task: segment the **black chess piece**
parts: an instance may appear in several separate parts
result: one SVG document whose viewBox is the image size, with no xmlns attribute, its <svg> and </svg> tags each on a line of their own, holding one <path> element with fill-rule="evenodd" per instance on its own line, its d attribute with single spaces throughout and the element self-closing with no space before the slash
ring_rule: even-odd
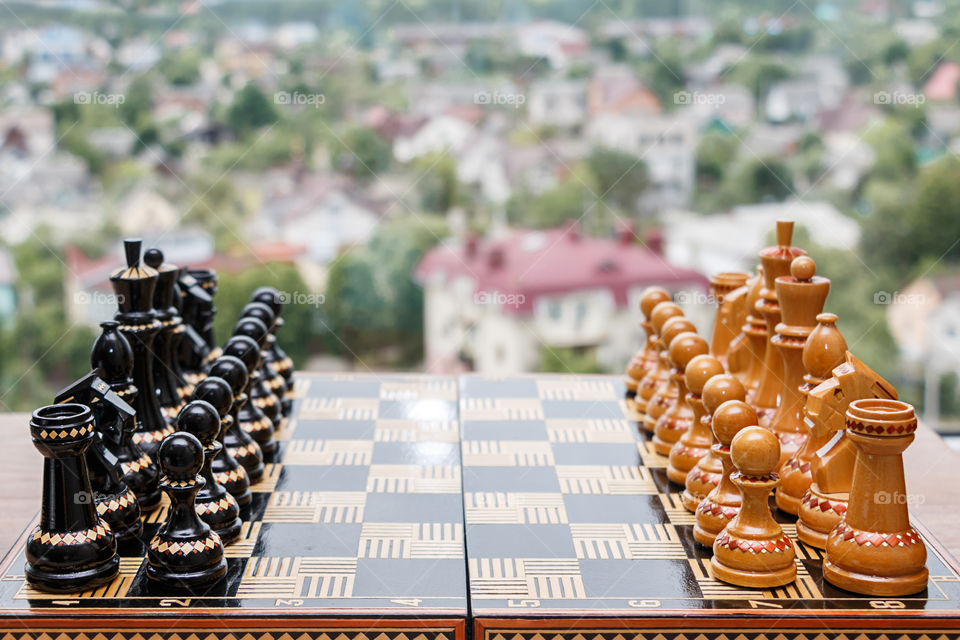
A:
<svg viewBox="0 0 960 640">
<path fill-rule="evenodd" d="M 91 444 L 95 435 L 92 411 L 86 406 L 74 403 L 44 406 L 35 411 L 30 422 L 30 431 L 34 445 L 44 457 L 42 500 L 40 520 L 27 542 L 25 574 L 28 582 L 38 589 L 55 592 L 75 592 L 107 583 L 118 574 L 119 565 L 114 534 L 107 523 L 98 516 L 93 499 L 84 453 Z"/>
<path fill-rule="evenodd" d="M 129 341 L 134 352 L 133 382 L 139 391 L 132 402 L 138 417 L 134 439 L 147 454 L 152 456 L 163 438 L 173 432 L 173 427 L 163 416 L 155 392 L 156 387 L 153 373 L 154 339 L 162 327 L 152 308 L 158 274 L 153 268 L 140 265 L 141 240 L 128 238 L 124 243 L 127 266 L 116 270 L 109 278 L 119 302 L 119 310 L 114 318 L 120 323 L 119 329 Z"/>
<path fill-rule="evenodd" d="M 249 380 L 247 390 L 249 401 L 240 409 L 238 416 L 240 427 L 258 443 L 267 460 L 277 451 L 277 444 L 273 437 L 274 433 L 274 423 L 263 411 L 256 400 L 267 396 L 260 373 L 261 347 L 254 338 L 241 333 L 230 338 L 224 346 L 223 352 L 227 355 L 233 355 L 241 359 L 247 367 Z M 266 329 L 262 322 L 253 318 L 246 318 L 237 323 L 238 331 L 259 331 L 261 336 L 265 335 Z"/>
<path fill-rule="evenodd" d="M 185 406 L 178 416 L 178 431 L 189 433 L 197 437 L 204 448 L 204 463 L 199 474 L 204 478 L 204 485 L 198 492 L 195 503 L 196 510 L 202 519 L 220 538 L 224 545 L 228 545 L 236 540 L 240 534 L 241 525 L 239 505 L 230 493 L 214 477 L 212 468 L 214 459 L 220 455 L 223 446 L 218 440 L 221 427 L 219 415 L 215 407 L 203 400 L 194 400 Z"/>
<path fill-rule="evenodd" d="M 199 516 L 194 505 L 197 495 L 204 485 L 204 478 L 198 474 L 203 466 L 204 456 L 203 446 L 197 438 L 190 433 L 178 432 L 165 438 L 158 449 L 157 460 L 162 472 L 161 487 L 171 502 L 166 521 L 148 545 L 146 575 L 151 579 L 171 588 L 191 590 L 217 582 L 226 575 L 226 563 L 223 544 L 219 537 Z"/>
<path fill-rule="evenodd" d="M 85 450 L 83 454 L 87 469 L 93 498 L 97 513 L 110 527 L 118 542 L 138 538 L 142 531 L 141 514 L 137 498 L 124 482 L 118 459 L 105 443 L 110 442 L 114 447 L 118 446 L 121 436 L 122 415 L 131 416 L 135 415 L 131 406 L 110 389 L 109 385 L 93 371 L 59 392 L 54 400 L 56 404 L 76 403 L 90 407 L 95 432 L 90 445 Z"/>
<path fill-rule="evenodd" d="M 99 432 L 104 433 L 103 425 L 119 423 L 117 438 L 110 437 L 104 438 L 104 445 L 117 458 L 124 483 L 135 493 L 141 513 L 151 512 L 159 506 L 161 495 L 159 488 L 159 471 L 151 457 L 142 450 L 133 437 L 136 430 L 138 417 L 135 411 L 131 414 L 119 411 L 110 403 L 102 402 L 92 408 Z M 134 365 L 133 351 L 128 340 L 118 330 L 119 324 L 115 321 L 107 321 L 100 324 L 102 331 L 91 350 L 91 366 L 115 393 L 129 404 L 134 405 L 138 391 L 131 378 Z"/>
<path fill-rule="evenodd" d="M 143 261 L 159 274 L 153 297 L 153 307 L 157 318 L 161 323 L 161 328 L 154 339 L 154 379 L 158 401 L 162 413 L 168 422 L 175 425 L 178 413 L 186 403 L 185 391 L 189 385 L 180 376 L 176 356 L 183 333 L 183 321 L 174 303 L 175 297 L 179 297 L 177 283 L 180 271 L 178 267 L 164 261 L 163 252 L 155 247 L 144 251 Z"/>
<path fill-rule="evenodd" d="M 241 312 L 241 319 L 252 317 L 261 320 L 267 328 L 261 347 L 261 378 L 269 395 L 259 401 L 259 405 L 264 412 L 274 423 L 276 431 L 280 429 L 284 418 L 282 402 L 286 389 L 286 381 L 277 371 L 272 362 L 273 354 L 270 348 L 270 340 L 273 336 L 270 331 L 275 322 L 275 316 L 270 307 L 263 303 L 251 302 L 244 306 Z"/>
<path fill-rule="evenodd" d="M 224 435 L 224 444 L 227 451 L 246 472 L 249 484 L 253 485 L 261 480 L 264 473 L 263 454 L 258 443 L 241 427 L 240 413 L 248 403 L 247 389 L 249 382 L 248 370 L 244 362 L 235 356 L 225 355 L 217 359 L 210 368 L 209 376 L 222 378 L 230 385 L 233 396 L 233 402 L 230 412 L 230 420 Z"/>
<path fill-rule="evenodd" d="M 204 360 L 204 371 L 208 370 L 210 365 L 222 354 L 222 350 L 217 343 L 214 328 L 214 318 L 217 310 L 213 303 L 218 287 L 218 279 L 215 269 L 190 269 L 189 273 L 203 290 L 208 294 L 209 300 L 199 300 L 195 313 L 195 322 L 194 327 L 210 348 Z"/>
<path fill-rule="evenodd" d="M 223 448 L 220 453 L 213 459 L 212 466 L 213 477 L 234 497 L 240 507 L 248 505 L 252 498 L 249 486 L 249 478 L 245 469 L 232 455 L 229 448 L 225 446 L 225 436 L 233 424 L 233 417 L 231 411 L 234 401 L 234 392 L 229 382 L 223 378 L 212 374 L 215 372 L 229 374 L 222 369 L 230 367 L 231 363 L 221 358 L 211 366 L 211 374 L 196 386 L 192 399 L 208 401 L 217 411 L 222 425 L 216 439 Z M 236 374 L 238 390 L 242 390 L 246 373 L 240 369 L 242 363 L 238 362 L 233 367 Z M 262 462 L 258 461 L 261 467 L 262 474 Z"/>
<path fill-rule="evenodd" d="M 199 308 L 212 305 L 212 299 L 208 293 L 190 273 L 188 268 L 181 268 L 178 278 L 178 292 L 180 297 L 177 301 L 179 311 L 183 321 L 182 325 L 184 334 L 178 346 L 177 358 L 181 377 L 188 385 L 195 386 L 206 375 L 205 368 L 206 359 L 210 352 L 210 347 L 195 326 L 202 324 L 199 320 Z"/>
<path fill-rule="evenodd" d="M 279 291 L 272 287 L 260 287 L 254 291 L 251 297 L 251 302 L 260 302 L 269 306 L 274 313 L 275 319 L 273 325 L 269 328 L 270 332 L 267 343 L 271 361 L 276 371 L 284 378 L 286 385 L 286 390 L 281 399 L 282 414 L 287 418 L 291 414 L 293 402 L 295 398 L 294 375 L 294 365 L 292 360 L 279 345 L 277 336 L 284 323 L 282 312 L 284 301 Z"/>
</svg>

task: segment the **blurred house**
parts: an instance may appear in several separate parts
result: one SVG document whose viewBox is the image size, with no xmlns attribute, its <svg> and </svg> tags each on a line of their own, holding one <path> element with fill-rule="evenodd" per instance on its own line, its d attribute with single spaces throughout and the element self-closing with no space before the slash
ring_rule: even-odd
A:
<svg viewBox="0 0 960 640">
<path fill-rule="evenodd" d="M 326 265 L 344 249 L 366 243 L 382 216 L 382 206 L 368 198 L 362 190 L 349 180 L 339 176 L 311 173 L 295 169 L 278 169 L 270 171 L 260 187 L 261 209 L 246 231 L 245 237 L 257 239 L 256 245 L 264 241 L 304 247 L 305 257 L 316 264 Z"/>
<path fill-rule="evenodd" d="M 114 219 L 122 235 L 136 236 L 152 232 L 172 231 L 181 223 L 181 215 L 169 200 L 150 188 L 142 187 L 136 189 L 122 199 L 117 208 Z"/>
<path fill-rule="evenodd" d="M 890 331 L 899 348 L 902 364 L 908 370 L 912 369 L 924 378 L 924 417 L 929 424 L 936 424 L 939 418 L 940 390 L 939 380 L 945 374 L 950 373 L 960 376 L 960 272 L 955 270 L 933 275 L 922 276 L 909 284 L 902 290 L 893 292 L 881 291 L 875 293 L 874 303 L 887 305 L 886 317 Z"/>
<path fill-rule="evenodd" d="M 670 211 L 663 215 L 663 233 L 666 258 L 673 263 L 708 275 L 723 271 L 742 271 L 754 269 L 759 251 L 769 244 L 778 220 L 795 220 L 797 228 L 805 229 L 812 241 L 821 246 L 834 249 L 854 250 L 859 242 L 861 227 L 857 221 L 843 214 L 827 202 L 808 202 L 791 200 L 781 203 L 735 206 L 728 213 L 705 215 L 692 212 Z"/>
<path fill-rule="evenodd" d="M 960 82 L 960 63 L 952 61 L 943 61 L 929 77 L 923 88 L 923 94 L 929 101 L 944 101 L 948 102 L 956 100 L 958 91 L 958 82 Z"/>
<path fill-rule="evenodd" d="M 633 115 L 639 117 L 660 113 L 662 109 L 659 98 L 642 83 L 632 69 L 625 65 L 614 65 L 607 67 L 600 67 L 591 76 L 588 87 L 588 109 L 591 116 L 603 114 Z"/>
<path fill-rule="evenodd" d="M 516 26 L 515 36 L 517 49 L 523 55 L 547 60 L 553 69 L 565 69 L 573 62 L 584 59 L 589 51 L 589 39 L 585 30 L 576 26 L 556 21 L 539 20 Z"/>
<path fill-rule="evenodd" d="M 693 193 L 695 173 L 695 155 L 697 140 L 695 125 L 692 119 L 680 114 L 640 117 L 630 114 L 605 113 L 592 118 L 587 127 L 586 138 L 595 145 L 617 149 L 637 156 L 646 164 L 651 185 L 644 197 L 646 207 L 651 210 L 673 207 L 685 207 L 690 201 Z"/>
<path fill-rule="evenodd" d="M 425 322 L 426 368 L 431 371 L 450 371 L 465 367 L 485 372 L 502 373 L 536 370 L 543 348 L 573 348 L 595 354 L 599 365 L 612 371 L 624 364 L 638 344 L 637 311 L 640 294 L 645 287 L 655 283 L 675 290 L 704 291 L 708 281 L 698 272 L 670 264 L 654 251 L 636 244 L 633 232 L 625 228 L 616 239 L 583 236 L 575 225 L 548 230 L 511 229 L 498 238 L 468 237 L 465 241 L 448 243 L 428 251 L 414 273 L 425 290 Z"/>
<path fill-rule="evenodd" d="M 581 79 L 551 79 L 534 81 L 530 87 L 526 105 L 528 120 L 533 127 L 542 127 L 546 126 L 568 129 L 582 126 L 587 117 L 587 82 Z"/>
<path fill-rule="evenodd" d="M 455 152 L 461 149 L 474 134 L 481 115 L 475 107 L 448 110 L 427 120 L 418 128 L 408 134 L 401 134 L 394 140 L 393 155 L 399 162 L 407 162 L 432 153 Z"/>
</svg>

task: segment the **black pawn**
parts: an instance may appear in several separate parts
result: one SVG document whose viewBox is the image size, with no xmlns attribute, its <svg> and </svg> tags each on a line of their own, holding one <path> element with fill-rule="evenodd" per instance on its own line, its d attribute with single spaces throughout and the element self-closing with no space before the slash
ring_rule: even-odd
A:
<svg viewBox="0 0 960 640">
<path fill-rule="evenodd" d="M 38 589 L 55 592 L 75 592 L 105 584 L 117 575 L 119 567 L 115 538 L 109 526 L 98 516 L 94 503 L 84 453 L 93 441 L 95 430 L 91 410 L 85 405 L 70 403 L 43 407 L 35 411 L 30 422 L 30 431 L 34 445 L 44 457 L 42 500 L 40 520 L 27 542 L 25 575 L 28 582 Z"/>
<path fill-rule="evenodd" d="M 270 390 L 269 385 L 270 378 L 274 375 L 272 370 L 267 370 L 265 359 L 265 349 L 268 333 L 268 324 L 254 317 L 241 317 L 234 328 L 233 336 L 247 336 L 255 340 L 260 350 L 257 366 L 257 372 L 251 385 L 250 397 L 252 402 L 258 407 L 271 422 L 276 433 L 282 427 L 282 414 L 279 398 Z"/>
<path fill-rule="evenodd" d="M 249 487 L 249 479 L 245 468 L 238 463 L 224 443 L 225 436 L 233 423 L 233 417 L 230 412 L 233 405 L 234 392 L 229 382 L 222 378 L 211 374 L 197 385 L 192 396 L 192 400 L 203 400 L 210 403 L 218 412 L 221 427 L 216 439 L 222 447 L 221 453 L 213 459 L 212 468 L 214 477 L 234 498 L 242 508 L 251 502 L 252 497 Z M 212 373 L 217 366 L 218 360 L 211 368 Z M 236 367 L 238 375 L 244 373 Z M 243 382 L 241 381 L 238 388 L 242 389 Z"/>
<path fill-rule="evenodd" d="M 246 365 L 248 372 L 247 392 L 249 400 L 239 409 L 238 416 L 240 427 L 258 443 L 266 459 L 274 455 L 278 446 L 273 437 L 274 431 L 274 424 L 255 401 L 267 395 L 262 383 L 259 368 L 261 357 L 260 347 L 254 338 L 244 335 L 235 335 L 228 340 L 223 349 L 223 354 L 237 356 Z M 259 320 L 248 318 L 239 322 L 237 326 L 246 327 L 257 325 L 265 334 L 265 327 Z"/>
<path fill-rule="evenodd" d="M 268 330 L 261 345 L 262 363 L 260 368 L 265 387 L 270 394 L 261 407 L 265 414 L 273 420 L 276 428 L 279 429 L 285 415 L 283 411 L 283 401 L 286 391 L 286 381 L 273 364 L 275 355 L 271 348 L 271 338 L 275 344 L 275 338 L 270 332 L 275 323 L 275 314 L 267 304 L 257 302 L 251 302 L 244 306 L 241 312 L 241 318 L 253 317 L 262 321 Z M 275 419 L 267 409 L 275 407 L 276 418 Z"/>
<path fill-rule="evenodd" d="M 204 448 L 204 463 L 200 473 L 204 480 L 204 485 L 198 493 L 195 504 L 197 512 L 205 523 L 218 534 L 225 546 L 239 538 L 241 526 L 239 504 L 214 477 L 212 467 L 215 458 L 220 454 L 223 447 L 217 438 L 221 430 L 219 414 L 211 404 L 202 400 L 195 400 L 186 405 L 178 417 L 178 431 L 189 433 L 197 437 Z"/>
<path fill-rule="evenodd" d="M 148 545 L 146 574 L 149 578 L 172 588 L 189 590 L 216 582 L 224 577 L 227 569 L 223 544 L 219 537 L 198 515 L 195 506 L 197 494 L 204 487 L 204 479 L 198 473 L 203 466 L 204 456 L 203 446 L 197 438 L 190 433 L 178 432 L 165 438 L 158 449 L 157 460 L 162 472 L 161 488 L 168 496 L 170 503 L 166 521 Z"/>
<path fill-rule="evenodd" d="M 278 290 L 272 287 L 260 287 L 254 291 L 251 297 L 251 302 L 259 302 L 268 305 L 274 312 L 275 320 L 268 338 L 268 351 L 272 354 L 271 361 L 276 371 L 285 379 L 286 389 L 281 401 L 282 412 L 285 417 L 290 416 L 295 397 L 294 376 L 294 365 L 292 360 L 279 345 L 277 336 L 284 323 L 282 316 L 283 298 Z"/>
<path fill-rule="evenodd" d="M 145 264 L 157 272 L 158 276 L 153 298 L 153 307 L 157 318 L 162 325 L 154 340 L 153 374 L 157 399 L 163 416 L 170 424 L 175 425 L 179 413 L 186 402 L 180 391 L 186 384 L 175 371 L 175 351 L 182 336 L 182 320 L 174 304 L 174 296 L 178 293 L 176 288 L 179 270 L 175 265 L 165 262 L 163 252 L 155 247 L 144 252 L 143 260 Z"/>
<path fill-rule="evenodd" d="M 161 495 L 158 483 L 159 471 L 153 459 L 140 448 L 133 438 L 139 416 L 131 418 L 123 417 L 119 426 L 119 439 L 104 437 L 104 445 L 117 459 L 125 483 L 136 495 L 141 512 L 151 512 L 159 506 Z M 91 350 L 91 366 L 112 390 L 132 406 L 138 391 L 132 380 L 133 352 L 128 340 L 118 330 L 118 322 L 108 321 L 100 324 L 102 331 Z M 113 424 L 119 417 L 109 404 L 100 402 L 94 408 L 94 416 L 101 434 L 106 430 L 99 425 Z"/>
<path fill-rule="evenodd" d="M 163 438 L 173 432 L 173 428 L 164 417 L 157 400 L 153 366 L 155 337 L 161 329 L 161 324 L 153 310 L 153 298 L 158 279 L 158 273 L 148 266 L 141 266 L 140 261 L 141 240 L 137 239 L 126 239 L 124 245 L 127 267 L 115 270 L 109 278 L 118 300 L 119 308 L 114 318 L 120 323 L 119 329 L 129 341 L 134 351 L 133 381 L 139 392 L 131 403 L 137 413 L 137 422 L 134 439 L 146 453 L 152 455 Z"/>
<path fill-rule="evenodd" d="M 246 470 L 250 485 L 260 482 L 264 473 L 263 454 L 258 443 L 241 427 L 240 414 L 248 403 L 247 387 L 249 383 L 248 370 L 243 361 L 234 356 L 226 355 L 217 359 L 210 368 L 210 376 L 222 378 L 229 383 L 233 394 L 233 402 L 230 412 L 230 421 L 224 436 L 224 443 L 226 448 L 237 462 Z"/>
</svg>

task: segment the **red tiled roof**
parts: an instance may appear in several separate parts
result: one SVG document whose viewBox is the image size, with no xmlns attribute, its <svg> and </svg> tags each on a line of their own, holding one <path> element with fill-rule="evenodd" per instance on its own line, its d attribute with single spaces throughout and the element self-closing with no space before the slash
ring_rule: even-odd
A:
<svg viewBox="0 0 960 640">
<path fill-rule="evenodd" d="M 927 98 L 931 100 L 938 100 L 951 101 L 955 99 L 957 95 L 957 86 L 960 79 L 960 64 L 950 61 L 946 61 L 941 64 L 938 67 L 930 77 L 924 87 L 924 93 Z"/>
<path fill-rule="evenodd" d="M 619 307 L 626 307 L 629 290 L 634 287 L 658 284 L 670 287 L 684 285 L 707 290 L 708 280 L 698 272 L 669 264 L 663 257 L 645 247 L 618 239 L 583 236 L 573 226 L 541 231 L 513 229 L 505 238 L 471 240 L 458 246 L 446 245 L 434 248 L 425 255 L 414 273 L 418 281 L 424 282 L 440 274 L 446 284 L 458 277 L 467 277 L 474 281 L 474 292 L 514 294 L 520 305 L 503 305 L 504 313 L 529 314 L 538 297 L 602 288 L 610 291 Z"/>
</svg>

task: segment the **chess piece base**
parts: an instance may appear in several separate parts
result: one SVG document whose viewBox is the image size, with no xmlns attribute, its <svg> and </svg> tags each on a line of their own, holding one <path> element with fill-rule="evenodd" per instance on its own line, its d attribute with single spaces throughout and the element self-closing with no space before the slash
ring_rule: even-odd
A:
<svg viewBox="0 0 960 640">
<path fill-rule="evenodd" d="M 671 448 L 669 455 L 669 464 L 667 470 L 667 475 L 670 481 L 680 485 L 686 485 L 686 480 L 689 473 L 695 468 L 697 464 L 709 451 L 709 449 L 696 446 L 690 446 L 685 444 L 682 439 Z"/>
<path fill-rule="evenodd" d="M 114 555 L 108 561 L 85 570 L 66 573 L 59 571 L 49 571 L 27 565 L 25 571 L 26 580 L 33 586 L 46 592 L 67 593 L 81 591 L 101 586 L 110 582 L 117 576 L 119 569 L 119 556 Z"/>
<path fill-rule="evenodd" d="M 655 434 L 652 439 L 653 446 L 656 453 L 665 457 L 669 456 L 671 450 L 675 442 L 669 442 L 662 439 Z"/>
<path fill-rule="evenodd" d="M 762 588 L 771 588 L 786 585 L 796 580 L 796 566 L 793 564 L 780 570 L 759 572 L 738 569 L 725 565 L 714 556 L 711 560 L 711 566 L 714 576 L 718 579 L 728 583 L 743 587 Z"/>
<path fill-rule="evenodd" d="M 797 534 L 798 538 L 806 544 L 819 549 L 825 549 L 828 535 L 840 522 L 846 510 L 848 494 L 827 494 L 821 493 L 818 486 L 814 482 L 801 501 L 798 509 Z"/>
<path fill-rule="evenodd" d="M 915 594 L 926 589 L 928 582 L 928 571 L 925 567 L 913 573 L 901 576 L 891 577 L 864 574 L 840 568 L 828 558 L 825 557 L 823 566 L 824 578 L 834 585 L 851 592 L 873 596 L 892 597 Z"/>
<path fill-rule="evenodd" d="M 681 496 L 682 503 L 686 510 L 695 513 L 701 501 L 714 489 L 719 485 L 722 470 L 715 473 L 708 471 L 703 471 L 699 465 L 687 473 L 684 492 L 683 490 Z"/>
<path fill-rule="evenodd" d="M 797 515 L 799 510 L 800 500 L 794 496 L 789 495 L 778 489 L 775 495 L 775 499 L 778 509 L 792 515 Z"/>
<path fill-rule="evenodd" d="M 193 588 L 206 586 L 216 583 L 225 577 L 227 570 L 226 559 L 221 557 L 220 561 L 216 564 L 194 572 L 182 573 L 171 572 L 161 567 L 148 563 L 146 569 L 146 575 L 152 580 L 171 588 L 188 590 Z"/>
</svg>

